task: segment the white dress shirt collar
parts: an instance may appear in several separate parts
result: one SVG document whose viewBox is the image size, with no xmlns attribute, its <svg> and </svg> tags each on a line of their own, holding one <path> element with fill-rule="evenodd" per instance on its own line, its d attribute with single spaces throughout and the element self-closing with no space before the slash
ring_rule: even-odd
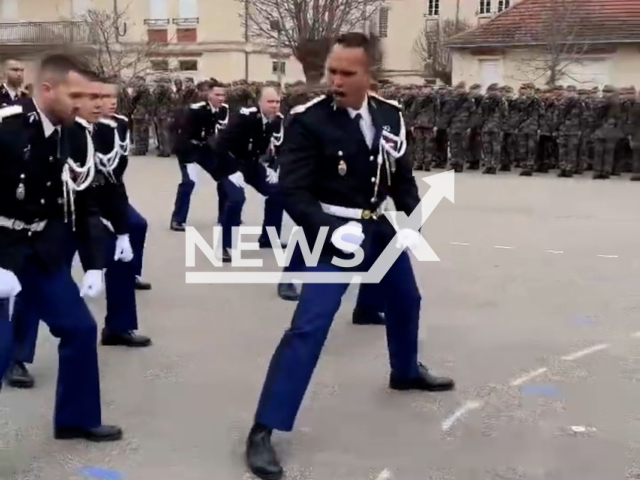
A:
<svg viewBox="0 0 640 480">
<path fill-rule="evenodd" d="M 48 118 L 42 111 L 34 100 L 34 104 L 39 115 L 42 125 L 45 137 L 48 138 L 53 132 L 57 130 L 59 131 L 59 127 L 54 126 Z"/>
</svg>

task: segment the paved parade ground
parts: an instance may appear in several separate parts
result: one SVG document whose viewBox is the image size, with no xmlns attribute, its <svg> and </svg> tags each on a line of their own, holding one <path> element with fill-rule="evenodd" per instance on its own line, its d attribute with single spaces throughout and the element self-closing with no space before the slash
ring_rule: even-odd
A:
<svg viewBox="0 0 640 480">
<path fill-rule="evenodd" d="M 626 177 L 597 182 L 586 176 L 560 180 L 552 174 L 526 178 L 513 173 L 491 176 L 467 172 L 456 176 L 455 205 L 444 199 L 422 230 L 441 262 L 414 264 L 423 296 L 421 335 L 422 360 L 437 373 L 454 376 L 459 389 L 447 394 L 391 392 L 386 388 L 388 369 L 384 327 L 351 325 L 355 288 L 350 290 L 336 319 L 293 433 L 275 435 L 275 442 L 290 480 L 614 480 L 640 477 L 640 339 L 633 334 L 640 331 L 640 186 Z M 57 364 L 55 342 L 43 327 L 34 366 L 37 388 L 29 392 L 4 388 L 0 396 L 0 479 L 6 480 L 241 480 L 253 478 L 244 470 L 243 446 L 270 357 L 296 306 L 278 298 L 273 285 L 185 285 L 184 234 L 167 230 L 179 174 L 176 159 L 132 158 L 127 176 L 131 200 L 150 222 L 144 273 L 154 290 L 137 293 L 141 332 L 153 336 L 154 347 L 138 350 L 100 346 L 104 423 L 119 423 L 126 431 L 123 442 L 102 444 L 53 441 L 51 420 Z M 208 236 L 217 214 L 215 184 L 204 175 L 194 194 L 189 223 Z M 242 218 L 247 226 L 262 222 L 262 200 L 252 191 Z M 104 317 L 104 298 L 90 301 L 100 325 Z"/>
</svg>

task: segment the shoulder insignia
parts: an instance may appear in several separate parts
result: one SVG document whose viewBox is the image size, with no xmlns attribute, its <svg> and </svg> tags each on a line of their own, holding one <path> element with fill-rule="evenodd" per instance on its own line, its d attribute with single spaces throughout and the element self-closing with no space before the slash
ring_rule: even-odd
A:
<svg viewBox="0 0 640 480">
<path fill-rule="evenodd" d="M 257 112 L 259 110 L 255 107 L 244 107 L 240 109 L 239 113 L 245 115 L 249 115 L 249 114 Z"/>
<path fill-rule="evenodd" d="M 0 122 L 5 118 L 22 113 L 23 113 L 23 107 L 20 105 L 12 105 L 1 108 L 0 109 Z"/>
<path fill-rule="evenodd" d="M 117 118 L 128 122 L 129 121 L 128 117 L 127 117 L 123 115 L 117 114 L 112 115 Z"/>
<path fill-rule="evenodd" d="M 199 102 L 191 104 L 190 103 L 190 108 L 195 109 L 196 109 L 200 108 L 204 106 L 206 102 L 202 101 L 204 102 Z"/>
<path fill-rule="evenodd" d="M 76 116 L 75 121 L 84 127 L 88 129 L 91 127 L 89 123 L 89 122 L 82 118 Z"/>
<path fill-rule="evenodd" d="M 101 123 L 109 126 L 113 128 L 115 128 L 117 127 L 117 123 L 110 119 L 104 118 L 102 118 L 98 121 Z"/>
<path fill-rule="evenodd" d="M 369 92 L 369 95 L 374 98 L 381 101 L 391 105 L 399 109 L 401 108 L 400 104 L 396 101 L 388 99 L 386 99 L 374 93 Z"/>
<path fill-rule="evenodd" d="M 321 95 L 304 104 L 297 106 L 292 109 L 291 108 L 290 114 L 295 114 L 303 112 L 312 106 L 318 103 L 326 98 L 326 95 Z"/>
</svg>

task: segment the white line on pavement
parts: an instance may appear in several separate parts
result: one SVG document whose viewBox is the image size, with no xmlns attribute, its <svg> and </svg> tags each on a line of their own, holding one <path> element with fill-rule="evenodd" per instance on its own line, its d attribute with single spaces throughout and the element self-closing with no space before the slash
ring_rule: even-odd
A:
<svg viewBox="0 0 640 480">
<path fill-rule="evenodd" d="M 469 246 L 471 244 L 464 242 L 450 242 L 451 246 L 452 245 Z"/>
<path fill-rule="evenodd" d="M 618 255 L 597 255 L 598 257 L 603 258 L 618 258 Z"/>
<path fill-rule="evenodd" d="M 529 372 L 513 380 L 510 384 L 512 386 L 519 386 L 540 375 L 548 371 L 548 369 L 544 367 L 539 369 Z"/>
<path fill-rule="evenodd" d="M 546 250 L 546 253 L 557 254 L 563 254 L 564 252 L 565 251 L 553 250 Z"/>
<path fill-rule="evenodd" d="M 571 361 L 602 350 L 609 348 L 610 344 L 602 343 L 604 344 L 599 344 L 567 355 L 560 358 L 566 361 Z"/>
<path fill-rule="evenodd" d="M 640 338 L 640 331 L 638 332 L 636 332 L 631 335 L 634 338 Z"/>
<path fill-rule="evenodd" d="M 473 410 L 478 409 L 482 406 L 482 403 L 477 401 L 468 401 L 458 409 L 450 416 L 442 422 L 442 430 L 446 432 L 450 430 L 456 422 L 469 412 Z"/>
<path fill-rule="evenodd" d="M 515 247 L 507 246 L 503 246 L 498 245 L 494 246 L 494 248 L 499 249 L 512 249 Z"/>
</svg>

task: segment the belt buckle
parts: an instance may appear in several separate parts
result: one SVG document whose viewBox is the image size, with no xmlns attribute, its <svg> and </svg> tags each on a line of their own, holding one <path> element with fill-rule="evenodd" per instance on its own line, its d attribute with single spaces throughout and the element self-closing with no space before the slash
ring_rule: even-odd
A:
<svg viewBox="0 0 640 480">
<path fill-rule="evenodd" d="M 371 218 L 373 214 L 372 214 L 371 210 L 365 209 L 362 212 L 361 217 L 362 219 L 367 220 Z"/>
<path fill-rule="evenodd" d="M 14 230 L 22 230 L 26 228 L 27 227 L 26 223 L 20 220 L 13 220 L 11 229 L 12 228 Z"/>
</svg>

